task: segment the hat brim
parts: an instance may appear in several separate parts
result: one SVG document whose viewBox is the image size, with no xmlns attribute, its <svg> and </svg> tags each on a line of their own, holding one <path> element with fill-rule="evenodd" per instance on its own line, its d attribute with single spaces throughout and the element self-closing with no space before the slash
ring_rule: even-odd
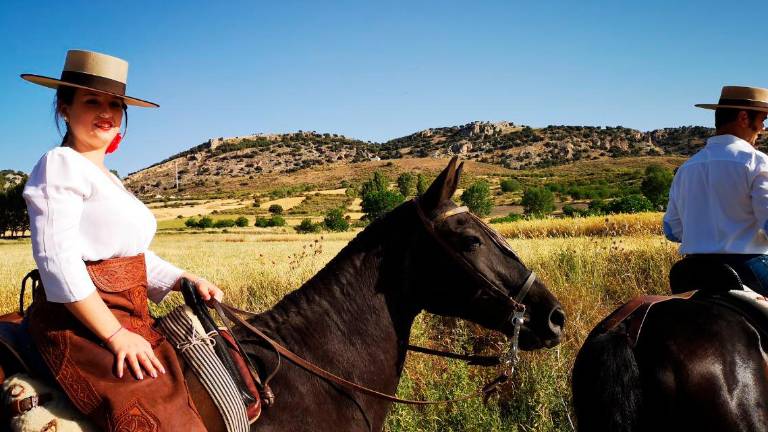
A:
<svg viewBox="0 0 768 432">
<path fill-rule="evenodd" d="M 49 77 L 31 74 L 21 74 L 21 78 L 33 83 L 50 88 L 57 89 L 60 85 L 91 90 L 107 94 L 121 98 L 127 105 L 150 108 L 159 108 L 158 104 L 148 101 L 132 97 L 109 92 L 91 87 L 75 84 Z"/>
<path fill-rule="evenodd" d="M 714 110 L 720 108 L 727 108 L 743 110 L 749 111 L 753 111 L 768 112 L 768 107 L 742 106 L 744 105 L 732 105 L 710 104 L 696 104 L 693 106 L 700 108 Z"/>
</svg>

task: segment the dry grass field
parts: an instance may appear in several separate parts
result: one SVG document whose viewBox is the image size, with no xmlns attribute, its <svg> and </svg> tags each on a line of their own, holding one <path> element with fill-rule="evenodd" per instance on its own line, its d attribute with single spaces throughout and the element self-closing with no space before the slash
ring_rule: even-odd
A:
<svg viewBox="0 0 768 432">
<path fill-rule="evenodd" d="M 569 374 L 576 353 L 590 329 L 617 305 L 639 293 L 660 293 L 666 290 L 668 269 L 678 256 L 675 246 L 660 237 L 659 214 L 648 214 L 622 217 L 527 221 L 495 226 L 505 235 L 526 264 L 540 276 L 562 303 L 567 314 L 566 335 L 563 343 L 554 349 L 523 354 L 520 368 L 511 383 L 487 404 L 475 399 L 453 405 L 423 408 L 395 407 L 391 413 L 386 431 L 570 431 L 572 416 L 570 405 Z M 255 311 L 263 311 L 316 272 L 351 239 L 354 233 L 307 235 L 284 233 L 267 234 L 235 230 L 229 233 L 199 233 L 159 234 L 152 247 L 160 256 L 216 282 L 225 290 L 227 299 L 236 305 Z M 496 372 L 468 367 L 459 362 L 414 355 L 409 358 L 399 391 L 399 396 L 414 398 L 450 398 L 472 391 Z M 484 345 L 496 337 L 474 325 L 451 319 L 422 315 L 414 326 L 413 341 L 431 346 L 461 350 Z M 16 308 L 19 283 L 23 275 L 34 266 L 28 240 L 0 242 L 0 313 Z M 170 300 L 152 310 L 159 314 L 178 303 L 178 296 Z"/>
</svg>

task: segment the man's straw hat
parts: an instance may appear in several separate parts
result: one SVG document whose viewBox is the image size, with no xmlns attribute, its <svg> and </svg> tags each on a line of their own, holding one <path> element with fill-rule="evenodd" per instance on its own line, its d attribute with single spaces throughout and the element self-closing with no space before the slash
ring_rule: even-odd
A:
<svg viewBox="0 0 768 432">
<path fill-rule="evenodd" d="M 768 112 L 768 89 L 752 87 L 732 86 L 724 86 L 722 89 L 720 99 L 717 104 L 697 104 L 694 106 L 707 109 L 730 108 Z"/>
<path fill-rule="evenodd" d="M 125 95 L 128 68 L 128 64 L 125 60 L 115 57 L 91 51 L 77 50 L 68 50 L 63 70 L 59 79 L 31 74 L 22 74 L 21 78 L 36 84 L 51 88 L 57 88 L 62 85 L 98 91 L 122 98 L 127 105 L 143 107 L 159 107 L 158 104 Z"/>
</svg>

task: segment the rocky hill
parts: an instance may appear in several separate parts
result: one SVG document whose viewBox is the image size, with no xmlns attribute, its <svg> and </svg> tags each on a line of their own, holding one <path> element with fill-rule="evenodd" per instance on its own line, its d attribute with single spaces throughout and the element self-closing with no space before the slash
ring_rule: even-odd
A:
<svg viewBox="0 0 768 432">
<path fill-rule="evenodd" d="M 473 122 L 466 125 L 428 129 L 382 143 L 366 142 L 331 133 L 302 132 L 283 134 L 263 134 L 226 138 L 214 138 L 126 177 L 125 184 L 141 196 L 212 192 L 235 187 L 248 188 L 261 178 L 273 179 L 307 169 L 330 170 L 340 166 L 380 160 L 439 158 L 460 155 L 463 159 L 513 169 L 550 167 L 580 160 L 595 160 L 628 156 L 687 156 L 699 149 L 714 130 L 696 126 L 661 129 L 647 132 L 621 127 L 555 126 L 536 128 L 505 122 Z M 768 143 L 764 136 L 759 144 L 765 149 Z"/>
</svg>

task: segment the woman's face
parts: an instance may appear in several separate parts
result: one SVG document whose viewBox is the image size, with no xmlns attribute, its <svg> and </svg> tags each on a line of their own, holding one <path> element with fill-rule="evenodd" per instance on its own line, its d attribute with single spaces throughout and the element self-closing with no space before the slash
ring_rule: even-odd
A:
<svg viewBox="0 0 768 432">
<path fill-rule="evenodd" d="M 95 91 L 77 88 L 71 105 L 62 105 L 61 114 L 68 123 L 74 140 L 69 143 L 78 151 L 91 151 L 106 148 L 120 130 L 123 116 L 123 101 L 118 97 Z"/>
</svg>

